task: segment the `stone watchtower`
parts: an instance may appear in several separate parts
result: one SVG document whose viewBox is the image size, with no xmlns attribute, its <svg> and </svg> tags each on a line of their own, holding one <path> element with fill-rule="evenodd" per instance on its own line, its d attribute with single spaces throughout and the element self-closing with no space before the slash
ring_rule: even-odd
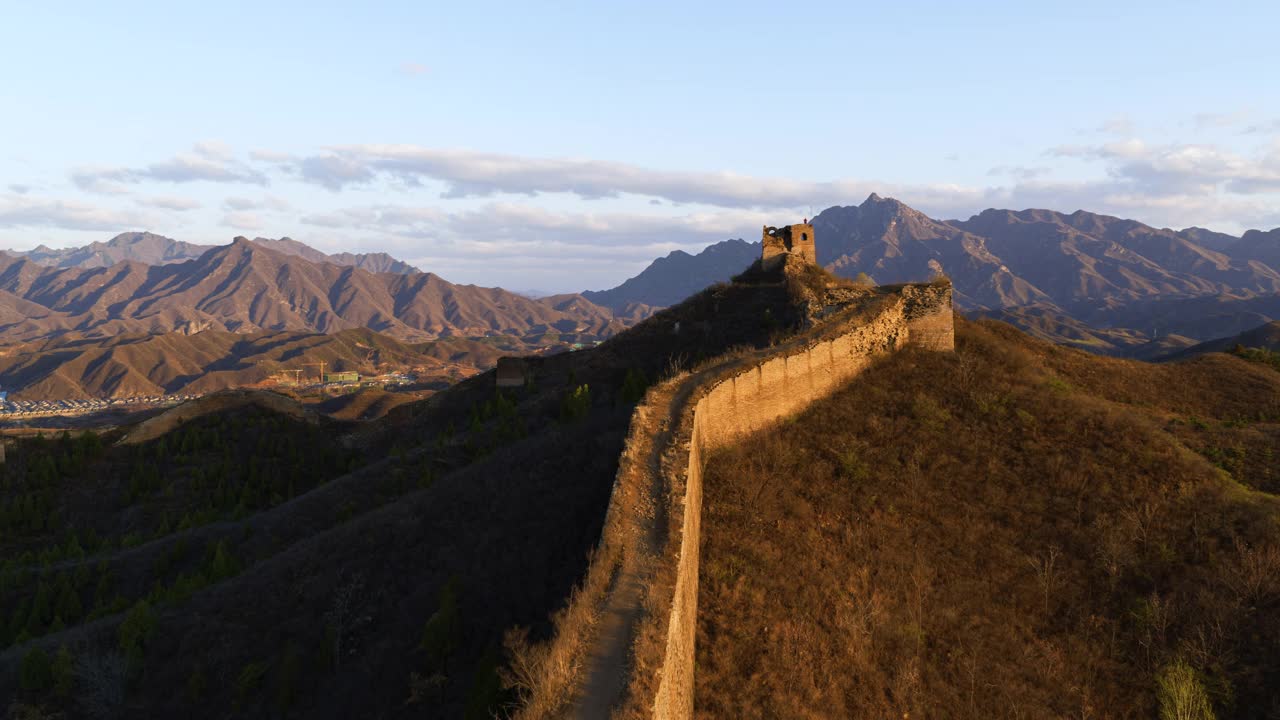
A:
<svg viewBox="0 0 1280 720">
<path fill-rule="evenodd" d="M 817 264 L 815 239 L 813 226 L 806 217 L 804 222 L 779 228 L 765 226 L 762 235 L 762 254 L 761 267 L 767 272 L 782 266 L 786 255 L 798 256 L 810 263 Z"/>
</svg>

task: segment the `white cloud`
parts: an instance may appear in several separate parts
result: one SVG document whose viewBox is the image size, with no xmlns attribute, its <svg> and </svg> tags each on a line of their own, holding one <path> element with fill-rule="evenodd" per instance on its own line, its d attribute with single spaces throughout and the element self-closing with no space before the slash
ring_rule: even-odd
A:
<svg viewBox="0 0 1280 720">
<path fill-rule="evenodd" d="M 198 155 L 208 160 L 216 162 L 229 163 L 234 161 L 235 154 L 233 150 L 228 144 L 215 140 L 213 141 L 201 141 L 196 143 L 193 147 L 193 152 Z"/>
<path fill-rule="evenodd" d="M 268 194 L 263 196 L 259 199 L 254 199 L 237 196 L 226 197 L 223 204 L 225 209 L 232 211 L 257 210 L 262 209 L 280 212 L 292 209 L 290 203 L 280 197 Z"/>
<path fill-rule="evenodd" d="M 266 150 L 254 150 L 249 153 L 250 158 L 255 161 L 280 164 L 294 162 L 297 157 L 289 153 Z"/>
<path fill-rule="evenodd" d="M 1122 136 L 1129 136 L 1135 133 L 1135 126 L 1131 118 L 1126 115 L 1117 115 L 1109 118 L 1096 128 L 1095 131 L 1101 133 Z"/>
<path fill-rule="evenodd" d="M 157 182 L 180 183 L 203 181 L 209 182 L 266 185 L 268 180 L 263 173 L 235 159 L 234 154 L 224 144 L 213 142 L 202 142 L 195 145 L 192 152 L 179 154 L 167 160 L 138 168 L 116 167 L 90 167 L 78 169 L 72 173 L 72 181 L 83 190 L 106 194 L 120 194 L 126 191 L 124 185 L 153 181 Z"/>
<path fill-rule="evenodd" d="M 817 182 L 719 172 L 664 171 L 610 161 L 536 158 L 399 145 L 346 146 L 300 160 L 293 168 L 303 180 L 335 189 L 385 178 L 412 185 L 431 180 L 445 184 L 444 198 L 547 193 L 572 194 L 586 200 L 632 195 L 665 204 L 707 206 L 731 211 L 711 213 L 722 225 L 721 238 L 742 225 L 731 219 L 797 210 L 856 203 L 872 192 L 895 197 L 936 217 L 950 217 L 991 207 L 1081 209 L 1120 214 L 1157 225 L 1199 224 L 1234 229 L 1273 222 L 1275 201 L 1265 196 L 1280 191 L 1280 145 L 1247 155 L 1212 144 L 1154 143 L 1131 137 L 1097 144 L 1058 146 L 1045 153 L 1048 157 L 1076 159 L 1096 164 L 1101 172 L 1094 180 L 1058 181 L 1052 163 L 1032 166 L 1005 165 L 991 169 L 991 175 L 1008 177 L 1008 182 L 986 187 L 956 184 L 900 185 L 857 179 Z M 510 227 L 533 236 L 559 232 L 586 239 L 583 229 L 596 227 L 596 239 L 607 240 L 622 220 L 621 216 L 582 214 L 560 227 L 553 224 L 554 213 L 538 219 L 529 214 L 536 206 L 498 202 L 487 206 L 486 233 Z M 366 208 L 312 215 L 303 222 L 329 227 L 356 225 L 425 237 L 439 237 L 441 220 L 436 215 L 392 229 L 390 208 Z M 668 218 L 651 221 L 671 232 L 688 232 Z M 523 215 L 507 225 L 501 224 L 517 207 Z M 628 227 L 641 228 L 640 215 L 628 216 Z M 468 215 L 450 214 L 446 222 L 457 225 Z"/>
<path fill-rule="evenodd" d="M 253 231 L 259 230 L 264 227 L 264 223 L 261 217 L 252 212 L 242 211 L 236 212 L 229 212 L 224 215 L 221 221 L 222 225 L 242 230 Z"/>
<path fill-rule="evenodd" d="M 303 180 L 337 191 L 349 185 L 366 184 L 380 177 L 393 178 L 413 186 L 430 179 L 445 183 L 444 198 L 482 197 L 503 194 L 539 195 L 545 193 L 567 193 L 587 199 L 611 198 L 627 194 L 657 198 L 672 202 L 741 208 L 790 208 L 846 203 L 887 188 L 884 184 L 853 180 L 820 182 L 758 177 L 729 172 L 662 171 L 620 162 L 580 159 L 536 158 L 463 150 L 439 149 L 410 145 L 362 145 L 335 147 L 329 153 L 301 158 L 293 168 Z M 911 189 L 927 195 L 945 195 L 953 189 L 947 185 L 926 185 Z"/>
<path fill-rule="evenodd" d="M 154 217 L 133 211 L 112 209 L 73 200 L 61 200 L 32 197 L 28 195 L 12 195 L 0 198 L 0 227 L 11 228 L 32 228 L 41 227 L 74 230 L 117 232 L 131 228 L 153 227 Z"/>
<path fill-rule="evenodd" d="M 1268 121 L 1262 122 L 1250 125 L 1241 130 L 1241 134 L 1267 134 L 1280 136 L 1280 118 Z"/>
<path fill-rule="evenodd" d="M 335 191 L 340 190 L 346 185 L 366 183 L 374 179 L 375 171 L 358 160 L 338 155 L 326 155 L 303 158 L 297 162 L 296 169 L 303 179 Z"/>
<path fill-rule="evenodd" d="M 1203 144 L 1178 144 L 1150 145 L 1137 139 L 1097 146 L 1064 146 L 1051 150 L 1053 155 L 1102 161 L 1109 176 L 1116 182 L 1128 184 L 1130 192 L 1146 195 L 1211 195 L 1221 192 L 1246 195 L 1280 191 L 1280 145 L 1275 145 L 1251 158 L 1213 145 Z"/>
<path fill-rule="evenodd" d="M 1208 112 L 1198 113 L 1192 116 L 1191 121 L 1195 129 L 1201 131 L 1228 128 L 1244 125 L 1255 115 L 1246 109 L 1228 112 Z"/>
<path fill-rule="evenodd" d="M 203 206 L 199 202 L 188 198 L 167 196 L 153 196 L 149 197 L 140 197 L 135 200 L 140 205 L 153 208 L 177 211 L 187 211 L 199 208 Z"/>
<path fill-rule="evenodd" d="M 436 208 L 385 205 L 347 208 L 301 218 L 301 223 L 333 230 L 352 230 L 427 239 L 488 244 L 537 246 L 547 244 L 620 248 L 629 245 L 650 245 L 657 243 L 688 245 L 716 241 L 739 235 L 753 239 L 760 226 L 777 220 L 776 214 L 740 210 L 693 213 L 677 216 L 651 215 L 635 213 L 562 213 L 527 204 L 492 203 L 472 210 L 450 212 Z"/>
<path fill-rule="evenodd" d="M 1052 168 L 1045 166 L 1033 166 L 1004 165 L 991 168 L 987 174 L 991 176 L 1009 176 L 1021 181 L 1029 181 L 1052 173 Z"/>
</svg>

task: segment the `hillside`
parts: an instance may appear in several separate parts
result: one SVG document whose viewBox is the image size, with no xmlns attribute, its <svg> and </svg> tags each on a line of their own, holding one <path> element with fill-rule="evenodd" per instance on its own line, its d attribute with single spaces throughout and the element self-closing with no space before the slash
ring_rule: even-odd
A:
<svg viewBox="0 0 1280 720">
<path fill-rule="evenodd" d="M 0 257 L 0 318 L 10 319 L 0 326 L 0 340 L 11 342 L 51 337 L 72 332 L 85 336 L 109 336 L 124 333 L 192 332 L 207 329 L 245 333 L 280 330 L 332 333 L 347 329 L 368 328 L 407 341 L 421 341 L 447 336 L 575 334 L 594 339 L 606 336 L 622 328 L 609 311 L 584 300 L 531 300 L 501 289 L 452 284 L 431 273 L 377 273 L 277 252 L 240 237 L 228 246 L 215 247 L 193 260 L 154 267 L 126 260 L 103 269 L 50 268 L 22 258 Z"/>
<path fill-rule="evenodd" d="M 813 303 L 822 303 L 823 284 L 757 279 L 713 287 L 588 350 L 526 359 L 526 385 L 495 392 L 493 371 L 467 379 L 423 401 L 396 406 L 380 419 L 359 425 L 267 411 L 271 403 L 251 403 L 188 419 L 166 434 L 131 445 L 117 442 L 128 428 L 106 435 L 10 441 L 0 476 L 0 629 L 0 695 L 51 710 L 137 717 L 491 717 L 519 697 L 515 688 L 505 688 L 497 670 L 512 661 L 503 644 L 515 635 L 537 642 L 551 636 L 554 617 L 583 575 L 601 531 L 632 408 L 652 380 L 727 351 L 767 347 L 813 320 Z M 328 409 L 358 418 L 386 399 L 371 394 Z M 861 297 L 871 291 L 840 286 L 835 295 Z"/>
<path fill-rule="evenodd" d="M 1036 341 L 999 322 L 957 322 L 957 355 L 906 352 L 883 359 L 839 393 L 776 429 L 758 434 L 711 458 L 706 470 L 695 701 L 698 717 L 1190 717 L 1195 698 L 1205 698 L 1218 718 L 1270 717 L 1280 711 L 1280 477 L 1273 459 L 1280 450 L 1280 373 L 1224 355 L 1161 365 L 1106 359 Z"/>
<path fill-rule="evenodd" d="M 354 371 L 366 376 L 412 370 L 425 377 L 458 379 L 492 367 L 501 351 L 487 344 L 456 341 L 409 346 L 365 328 L 327 334 L 287 331 L 242 334 L 210 330 L 195 334 L 119 335 L 108 338 L 61 338 L 0 348 L 0 385 L 14 400 L 102 398 L 172 394 L 195 394 L 258 384 L 285 370 L 301 370 L 306 378 L 315 378 L 318 370 L 304 364 L 324 362 L 328 371 Z"/>
<path fill-rule="evenodd" d="M 582 296 L 594 303 L 610 308 L 617 314 L 627 314 L 636 305 L 663 307 L 673 305 L 708 286 L 726 280 L 744 269 L 759 257 L 761 250 L 759 242 L 749 243 L 739 239 L 725 241 L 712 245 L 693 256 L 678 250 L 656 260 L 637 276 L 629 279 L 619 286 L 606 291 L 584 291 Z"/>
<path fill-rule="evenodd" d="M 871 194 L 862 204 L 827 208 L 813 218 L 819 262 L 834 273 L 851 279 L 865 273 L 878 283 L 923 281 L 942 271 L 954 281 L 957 305 L 967 312 L 998 316 L 1042 337 L 1106 354 L 1148 353 L 1147 342 L 1175 334 L 1197 342 L 1230 335 L 1280 317 L 1280 240 L 1275 232 L 1250 231 L 1240 238 L 1199 228 L 1178 231 L 1150 227 L 1139 222 L 1081 211 L 1068 214 L 1045 210 L 986 210 L 966 220 L 937 221 L 894 199 Z M 672 253 L 614 289 L 584 294 L 616 309 L 620 301 L 662 306 L 681 286 L 660 278 L 695 278 L 700 282 L 726 280 L 739 270 L 731 250 L 752 247 L 737 240 L 711 246 L 701 254 Z"/>
<path fill-rule="evenodd" d="M 1280 352 L 1280 321 L 1274 321 L 1233 336 L 1194 345 L 1176 353 L 1170 353 L 1167 359 L 1175 360 L 1191 358 L 1210 353 L 1224 353 L 1236 351 L 1240 349 L 1259 349 L 1275 353 Z"/>
<path fill-rule="evenodd" d="M 1137 359 L 1152 360 L 1196 344 L 1196 340 L 1177 334 L 1163 335 L 1154 339 L 1139 331 L 1125 328 L 1094 327 L 1053 309 L 1040 306 L 1022 306 L 984 312 L 977 315 L 1014 325 L 1032 337 L 1098 354 L 1122 356 Z"/>
<path fill-rule="evenodd" d="M 390 273 L 405 274 L 422 272 L 417 268 L 382 252 L 354 254 L 346 252 L 331 254 L 326 254 L 303 243 L 288 237 L 274 239 L 255 237 L 252 242 L 265 248 L 286 254 L 299 256 L 312 262 L 326 262 L 339 265 L 355 267 L 375 273 Z"/>
<path fill-rule="evenodd" d="M 1267 232 L 1256 230 L 1250 230 L 1243 235 L 1239 241 L 1230 246 L 1230 252 L 1239 257 L 1260 262 L 1273 267 L 1280 266 L 1280 227 Z"/>
</svg>

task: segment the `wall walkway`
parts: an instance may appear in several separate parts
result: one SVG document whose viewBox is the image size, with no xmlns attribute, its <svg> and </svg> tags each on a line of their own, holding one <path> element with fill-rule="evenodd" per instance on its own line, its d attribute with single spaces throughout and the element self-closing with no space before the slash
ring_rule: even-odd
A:
<svg viewBox="0 0 1280 720">
<path fill-rule="evenodd" d="M 889 288 L 882 304 L 874 313 L 834 318 L 788 342 L 760 354 L 729 360 L 695 374 L 655 385 L 635 411 L 627 447 L 646 450 L 623 454 L 613 496 L 660 495 L 633 507 L 666 510 L 649 517 L 621 517 L 626 513 L 612 500 L 605 531 L 622 522 L 642 530 L 629 536 L 642 546 L 633 555 L 656 557 L 656 562 L 634 562 L 622 566 L 603 605 L 602 620 L 590 640 L 580 694 L 570 716 L 603 719 L 623 697 L 655 719 L 692 719 L 703 467 L 707 454 L 746 434 L 764 428 L 833 393 L 880 356 L 910 345 L 943 352 L 954 349 L 952 291 L 946 283 Z M 636 642 L 642 637 L 659 638 L 660 650 Z M 674 574 L 674 587 L 660 579 Z"/>
</svg>

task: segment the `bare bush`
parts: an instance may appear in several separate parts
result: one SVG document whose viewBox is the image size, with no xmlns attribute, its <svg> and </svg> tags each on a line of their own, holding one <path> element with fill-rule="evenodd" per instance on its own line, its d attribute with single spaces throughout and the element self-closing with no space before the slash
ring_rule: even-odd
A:
<svg viewBox="0 0 1280 720">
<path fill-rule="evenodd" d="M 1244 602 L 1251 606 L 1258 606 L 1268 598 L 1280 593 L 1280 548 L 1274 545 L 1252 546 L 1237 537 L 1234 542 L 1236 555 L 1228 567 L 1227 579 L 1232 588 Z"/>
<path fill-rule="evenodd" d="M 354 627 L 360 624 L 357 609 L 362 597 L 364 584 L 362 576 L 357 574 L 352 576 L 335 590 L 330 606 L 324 617 L 327 631 L 331 638 L 334 667 L 340 666 L 346 638 Z"/>
<path fill-rule="evenodd" d="M 1161 720 L 1213 720 L 1214 715 L 1208 695 L 1196 671 L 1182 660 L 1177 660 L 1164 669 L 1158 678 L 1160 714 Z"/>
<path fill-rule="evenodd" d="M 1032 568 L 1042 595 L 1043 610 L 1047 617 L 1050 612 L 1050 604 L 1053 593 L 1058 583 L 1058 570 L 1057 565 L 1061 552 L 1057 546 L 1051 546 L 1041 555 L 1027 559 Z"/>
</svg>

